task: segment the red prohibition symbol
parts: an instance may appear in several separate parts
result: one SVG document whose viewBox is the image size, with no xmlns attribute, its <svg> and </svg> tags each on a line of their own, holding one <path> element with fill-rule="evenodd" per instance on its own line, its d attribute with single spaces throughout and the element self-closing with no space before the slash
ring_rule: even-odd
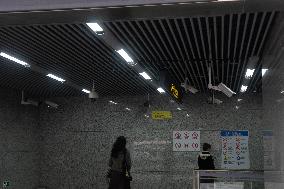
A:
<svg viewBox="0 0 284 189">
<path fill-rule="evenodd" d="M 198 148 L 199 145 L 197 143 L 193 143 L 192 146 L 194 148 Z"/>
</svg>

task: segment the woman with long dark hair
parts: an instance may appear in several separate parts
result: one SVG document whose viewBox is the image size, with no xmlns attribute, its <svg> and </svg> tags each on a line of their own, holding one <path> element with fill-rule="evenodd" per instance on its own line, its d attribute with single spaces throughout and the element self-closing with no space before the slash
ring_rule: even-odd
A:
<svg viewBox="0 0 284 189">
<path fill-rule="evenodd" d="M 130 179 L 131 160 L 129 151 L 126 148 L 126 138 L 123 136 L 119 136 L 121 137 L 118 137 L 113 145 L 109 162 L 109 165 L 111 169 L 109 175 L 110 181 L 109 185 L 109 189 L 125 189 L 130 187 L 129 183 Z"/>
</svg>

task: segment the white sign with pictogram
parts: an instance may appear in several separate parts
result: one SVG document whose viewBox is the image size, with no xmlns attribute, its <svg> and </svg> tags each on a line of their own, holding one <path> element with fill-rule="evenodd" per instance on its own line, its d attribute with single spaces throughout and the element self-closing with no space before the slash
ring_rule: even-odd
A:
<svg viewBox="0 0 284 189">
<path fill-rule="evenodd" d="M 200 131 L 173 131 L 173 151 L 200 151 Z"/>
</svg>

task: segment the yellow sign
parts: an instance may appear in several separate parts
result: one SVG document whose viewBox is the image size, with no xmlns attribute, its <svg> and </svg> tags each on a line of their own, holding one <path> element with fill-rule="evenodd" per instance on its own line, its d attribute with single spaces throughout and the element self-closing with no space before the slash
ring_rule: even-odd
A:
<svg viewBox="0 0 284 189">
<path fill-rule="evenodd" d="M 152 119 L 159 120 L 168 119 L 172 119 L 172 113 L 169 111 L 152 111 Z"/>
<path fill-rule="evenodd" d="M 170 90 L 172 95 L 177 99 L 181 98 L 180 97 L 179 92 L 174 84 L 172 84 Z"/>
</svg>

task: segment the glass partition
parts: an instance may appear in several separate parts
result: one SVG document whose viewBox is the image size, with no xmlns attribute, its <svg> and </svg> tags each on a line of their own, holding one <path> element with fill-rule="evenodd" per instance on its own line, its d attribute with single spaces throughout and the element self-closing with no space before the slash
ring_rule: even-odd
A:
<svg viewBox="0 0 284 189">
<path fill-rule="evenodd" d="M 256 171 L 244 170 L 246 171 L 232 170 L 194 170 L 193 177 L 193 189 L 260 189 L 264 188 L 264 173 L 262 170 Z"/>
</svg>

